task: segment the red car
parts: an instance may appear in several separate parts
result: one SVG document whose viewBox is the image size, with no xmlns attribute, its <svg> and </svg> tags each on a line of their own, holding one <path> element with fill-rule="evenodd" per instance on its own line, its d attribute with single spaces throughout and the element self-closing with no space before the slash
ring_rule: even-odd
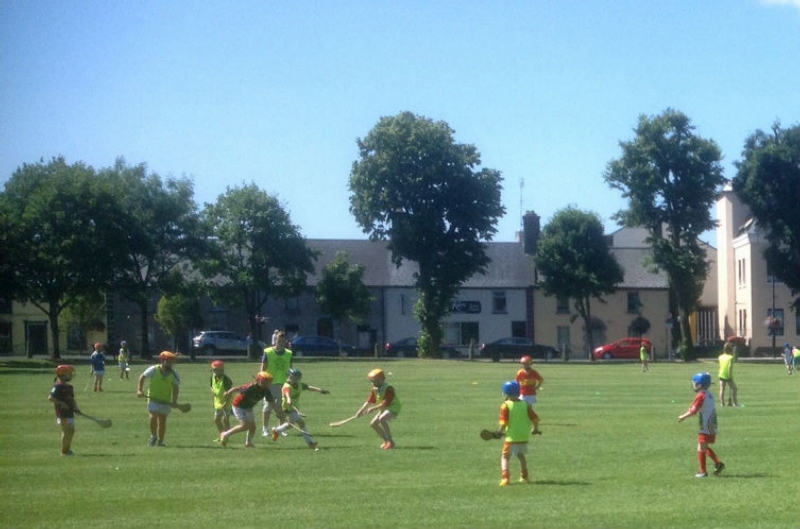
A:
<svg viewBox="0 0 800 529">
<path fill-rule="evenodd" d="M 612 343 L 600 346 L 594 349 L 593 356 L 596 359 L 639 359 L 640 349 L 643 343 L 647 349 L 649 355 L 652 350 L 652 344 L 648 338 L 637 338 L 629 337 L 618 340 Z"/>
</svg>

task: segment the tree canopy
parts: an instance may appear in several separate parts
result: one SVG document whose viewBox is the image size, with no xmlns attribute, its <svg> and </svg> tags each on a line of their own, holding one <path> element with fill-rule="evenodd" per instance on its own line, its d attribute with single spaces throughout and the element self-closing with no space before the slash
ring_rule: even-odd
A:
<svg viewBox="0 0 800 529">
<path fill-rule="evenodd" d="M 120 235 L 115 198 L 115 190 L 96 177 L 94 169 L 82 163 L 67 164 L 63 157 L 57 157 L 47 162 L 25 164 L 15 171 L 0 198 L 0 214 L 6 227 L 4 257 L 0 265 L 0 275 L 4 280 L 3 294 L 18 301 L 30 301 L 47 315 L 53 346 L 52 359 L 60 359 L 59 330 L 59 315 L 71 305 L 86 296 L 96 295 L 107 290 L 113 279 L 116 261 L 120 258 L 115 242 Z"/>
<path fill-rule="evenodd" d="M 475 146 L 455 143 L 453 130 L 444 122 L 438 122 L 406 112 L 391 117 L 383 117 L 364 139 L 358 139 L 359 159 L 353 163 L 350 178 L 350 211 L 371 240 L 387 240 L 393 261 L 399 266 L 403 260 L 415 261 L 419 267 L 414 282 L 420 296 L 415 312 L 430 345 L 429 355 L 438 355 L 442 336 L 440 321 L 448 313 L 451 302 L 462 283 L 476 273 L 484 273 L 489 262 L 484 241 L 491 240 L 496 231 L 496 224 L 505 211 L 501 203 L 501 177 L 499 171 L 479 167 L 482 161 Z"/>
<path fill-rule="evenodd" d="M 615 292 L 617 284 L 624 280 L 624 272 L 614 256 L 611 252 L 605 237 L 602 222 L 597 214 L 581 211 L 571 206 L 557 212 L 543 230 L 539 239 L 535 263 L 540 275 L 539 285 L 545 295 L 558 297 L 571 300 L 577 313 L 584 321 L 589 358 L 593 360 L 591 352 L 594 348 L 591 302 L 594 298 L 604 304 L 603 296 Z"/>
<path fill-rule="evenodd" d="M 292 224 L 289 214 L 275 197 L 250 184 L 234 188 L 228 188 L 225 194 L 219 196 L 216 204 L 207 204 L 202 215 L 207 229 L 214 243 L 213 250 L 202 266 L 203 273 L 212 283 L 211 295 L 216 301 L 244 309 L 248 315 L 253 336 L 261 339 L 261 326 L 255 322 L 269 296 L 285 297 L 298 294 L 306 285 L 306 275 L 314 272 L 315 252 L 308 247 L 297 226 Z"/>
<path fill-rule="evenodd" d="M 770 134 L 758 130 L 746 140 L 741 160 L 737 162 L 737 174 L 732 181 L 733 191 L 750 209 L 757 222 L 759 229 L 763 229 L 769 244 L 765 252 L 765 259 L 776 278 L 784 282 L 796 298 L 793 305 L 796 311 L 800 310 L 800 259 L 800 153 L 800 125 L 781 130 L 779 123 L 775 123 Z"/>
<path fill-rule="evenodd" d="M 648 241 L 653 247 L 652 264 L 666 271 L 670 287 L 670 312 L 679 315 L 680 327 L 674 327 L 688 356 L 693 349 L 692 336 L 688 316 L 696 309 L 708 272 L 709 266 L 700 236 L 717 225 L 711 214 L 721 187 L 725 181 L 720 163 L 721 153 L 716 143 L 694 134 L 695 128 L 684 114 L 668 108 L 662 114 L 652 117 L 640 116 L 633 141 L 621 142 L 622 156 L 610 162 L 605 172 L 605 180 L 612 188 L 620 190 L 628 202 L 628 208 L 617 213 L 615 217 L 622 225 L 630 227 L 645 227 L 649 233 Z"/>
<path fill-rule="evenodd" d="M 182 268 L 187 267 L 192 258 L 200 255 L 205 242 L 199 229 L 199 220 L 191 181 L 187 179 L 162 178 L 156 174 L 148 174 L 146 164 L 128 166 L 123 158 L 118 158 L 113 167 L 99 171 L 98 176 L 116 191 L 114 199 L 117 222 L 121 226 L 120 237 L 113 242 L 117 254 L 122 257 L 115 262 L 115 287 L 127 298 L 136 303 L 139 309 L 141 333 L 140 355 L 145 358 L 150 356 L 148 324 L 150 298 L 159 293 L 172 294 L 179 288 L 184 279 Z"/>
<path fill-rule="evenodd" d="M 335 258 L 324 269 L 316 289 L 316 299 L 322 312 L 329 315 L 334 321 L 340 323 L 346 319 L 359 323 L 369 315 L 373 298 L 368 288 L 363 282 L 365 268 L 364 264 L 350 264 L 346 252 L 337 252 Z"/>
</svg>

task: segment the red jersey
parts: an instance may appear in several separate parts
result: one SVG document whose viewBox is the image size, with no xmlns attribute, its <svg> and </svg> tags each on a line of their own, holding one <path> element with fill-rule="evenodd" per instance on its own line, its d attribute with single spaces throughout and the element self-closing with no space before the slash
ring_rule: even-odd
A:
<svg viewBox="0 0 800 529">
<path fill-rule="evenodd" d="M 533 395 L 535 396 L 537 391 L 537 387 L 543 383 L 543 378 L 534 368 L 529 370 L 522 368 L 517 373 L 515 379 L 520 384 L 520 396 Z"/>
</svg>

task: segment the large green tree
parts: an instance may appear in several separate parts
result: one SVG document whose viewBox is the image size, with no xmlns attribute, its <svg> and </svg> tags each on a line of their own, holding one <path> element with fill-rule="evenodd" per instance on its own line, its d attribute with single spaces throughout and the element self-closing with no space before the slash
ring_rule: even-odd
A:
<svg viewBox="0 0 800 529">
<path fill-rule="evenodd" d="M 63 311 L 79 300 L 106 291 L 112 283 L 114 264 L 120 257 L 115 243 L 120 233 L 115 199 L 116 191 L 96 176 L 94 169 L 82 163 L 68 164 L 62 156 L 49 160 L 23 165 L 15 171 L 0 198 L 0 215 L 7 230 L 4 236 L 4 257 L 1 263 L 4 295 L 19 301 L 29 301 L 45 313 L 49 321 L 53 359 L 60 358 L 59 317 Z"/>
<path fill-rule="evenodd" d="M 145 163 L 129 167 L 123 158 L 118 158 L 113 167 L 99 171 L 99 176 L 116 190 L 115 200 L 117 221 L 122 227 L 121 236 L 114 241 L 115 252 L 122 257 L 113 264 L 116 274 L 115 287 L 126 298 L 136 303 L 139 310 L 141 342 L 140 353 L 144 359 L 150 356 L 148 324 L 153 299 L 158 299 L 159 295 L 176 293 L 185 274 L 179 273 L 187 270 L 192 260 L 202 255 L 205 245 L 200 228 L 199 217 L 193 195 L 193 183 L 187 178 L 172 178 L 162 179 L 158 174 L 148 173 Z"/>
<path fill-rule="evenodd" d="M 406 112 L 391 117 L 383 117 L 365 138 L 357 140 L 360 158 L 353 163 L 350 178 L 350 211 L 371 240 L 387 240 L 393 261 L 398 266 L 405 260 L 416 262 L 415 286 L 420 295 L 414 312 L 422 328 L 424 342 L 429 345 L 428 356 L 438 356 L 442 339 L 441 319 L 448 314 L 451 303 L 461 284 L 476 273 L 484 273 L 489 262 L 484 241 L 491 240 L 496 231 L 496 224 L 505 212 L 501 202 L 501 177 L 499 171 L 482 167 L 479 153 L 473 145 L 459 144 L 454 141 L 454 131 L 444 122 L 438 122 Z"/>
<path fill-rule="evenodd" d="M 540 275 L 539 285 L 545 295 L 558 297 L 571 300 L 577 314 L 572 318 L 581 317 L 587 330 L 585 338 L 588 348 L 589 358 L 593 360 L 594 338 L 592 331 L 592 299 L 605 303 L 603 296 L 613 293 L 624 278 L 623 270 L 611 252 L 605 236 L 602 222 L 597 214 L 581 211 L 571 206 L 557 212 L 543 230 L 539 239 L 535 263 Z"/>
<path fill-rule="evenodd" d="M 746 140 L 741 160 L 737 162 L 737 174 L 732 181 L 733 189 L 742 202 L 750 208 L 760 229 L 764 231 L 769 244 L 765 251 L 765 258 L 776 278 L 784 282 L 796 298 L 793 304 L 795 311 L 800 310 L 800 252 L 800 125 L 783 129 L 775 122 L 771 134 L 758 130 Z"/>
<path fill-rule="evenodd" d="M 617 213 L 615 217 L 622 225 L 630 227 L 645 227 L 649 233 L 648 242 L 653 248 L 652 264 L 667 273 L 670 289 L 670 313 L 678 315 L 680 324 L 674 328 L 681 341 L 683 357 L 693 357 L 693 344 L 689 315 L 696 310 L 709 269 L 705 247 L 699 238 L 703 233 L 715 227 L 716 223 L 711 213 L 721 188 L 725 181 L 720 163 L 721 153 L 716 143 L 695 134 L 695 128 L 685 114 L 668 108 L 662 114 L 652 117 L 640 116 L 633 141 L 620 142 L 622 156 L 608 163 L 604 180 L 613 188 L 621 191 L 624 198 L 628 199 L 628 208 Z"/>
<path fill-rule="evenodd" d="M 363 282 L 365 268 L 364 264 L 350 264 L 347 252 L 337 252 L 335 258 L 325 268 L 316 289 L 316 299 L 321 311 L 330 316 L 339 326 L 346 318 L 358 324 L 363 321 L 369 314 L 373 297 L 368 288 Z M 339 334 L 339 341 L 341 344 L 341 338 Z"/>
<path fill-rule="evenodd" d="M 250 184 L 235 188 L 228 188 L 225 194 L 219 196 L 215 204 L 207 204 L 203 212 L 204 221 L 215 245 L 203 267 L 203 274 L 212 284 L 211 294 L 215 301 L 244 309 L 247 313 L 252 335 L 262 340 L 261 325 L 256 320 L 269 296 L 284 297 L 299 294 L 306 285 L 306 276 L 314 271 L 316 253 L 308 247 L 297 226 L 292 224 L 289 214 L 275 197 Z"/>
</svg>

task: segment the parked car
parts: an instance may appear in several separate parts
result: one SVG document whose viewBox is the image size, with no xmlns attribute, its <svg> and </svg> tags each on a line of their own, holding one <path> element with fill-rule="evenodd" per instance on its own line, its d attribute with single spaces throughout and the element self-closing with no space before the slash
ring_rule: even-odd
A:
<svg viewBox="0 0 800 529">
<path fill-rule="evenodd" d="M 639 359 L 639 352 L 643 343 L 646 346 L 649 354 L 652 350 L 652 344 L 649 339 L 643 338 L 627 337 L 608 344 L 600 346 L 594 349 L 593 356 L 596 359 Z"/>
<path fill-rule="evenodd" d="M 413 336 L 385 344 L 384 352 L 384 356 L 401 358 L 418 357 L 418 337 Z M 460 352 L 455 347 L 444 345 L 441 346 L 442 358 L 454 358 L 460 356 Z"/>
<path fill-rule="evenodd" d="M 525 337 L 505 337 L 490 343 L 484 343 L 481 345 L 480 356 L 484 358 L 491 358 L 492 361 L 496 362 L 503 358 L 511 358 L 518 359 L 524 356 L 547 360 L 560 357 L 561 353 L 558 349 L 552 346 L 537 344 Z"/>
<path fill-rule="evenodd" d="M 340 351 L 340 346 L 338 342 L 328 337 L 315 335 L 304 335 L 293 338 L 290 342 L 288 346 L 295 356 L 338 356 Z M 341 344 L 341 350 L 348 355 L 352 355 L 356 350 L 353 346 L 346 344 Z"/>
<path fill-rule="evenodd" d="M 202 354 L 211 356 L 221 354 L 244 355 L 248 355 L 248 341 L 246 337 L 239 334 L 227 331 L 201 331 L 198 335 L 193 338 L 193 347 Z M 261 351 L 266 346 L 263 342 L 259 342 L 259 347 Z"/>
</svg>

